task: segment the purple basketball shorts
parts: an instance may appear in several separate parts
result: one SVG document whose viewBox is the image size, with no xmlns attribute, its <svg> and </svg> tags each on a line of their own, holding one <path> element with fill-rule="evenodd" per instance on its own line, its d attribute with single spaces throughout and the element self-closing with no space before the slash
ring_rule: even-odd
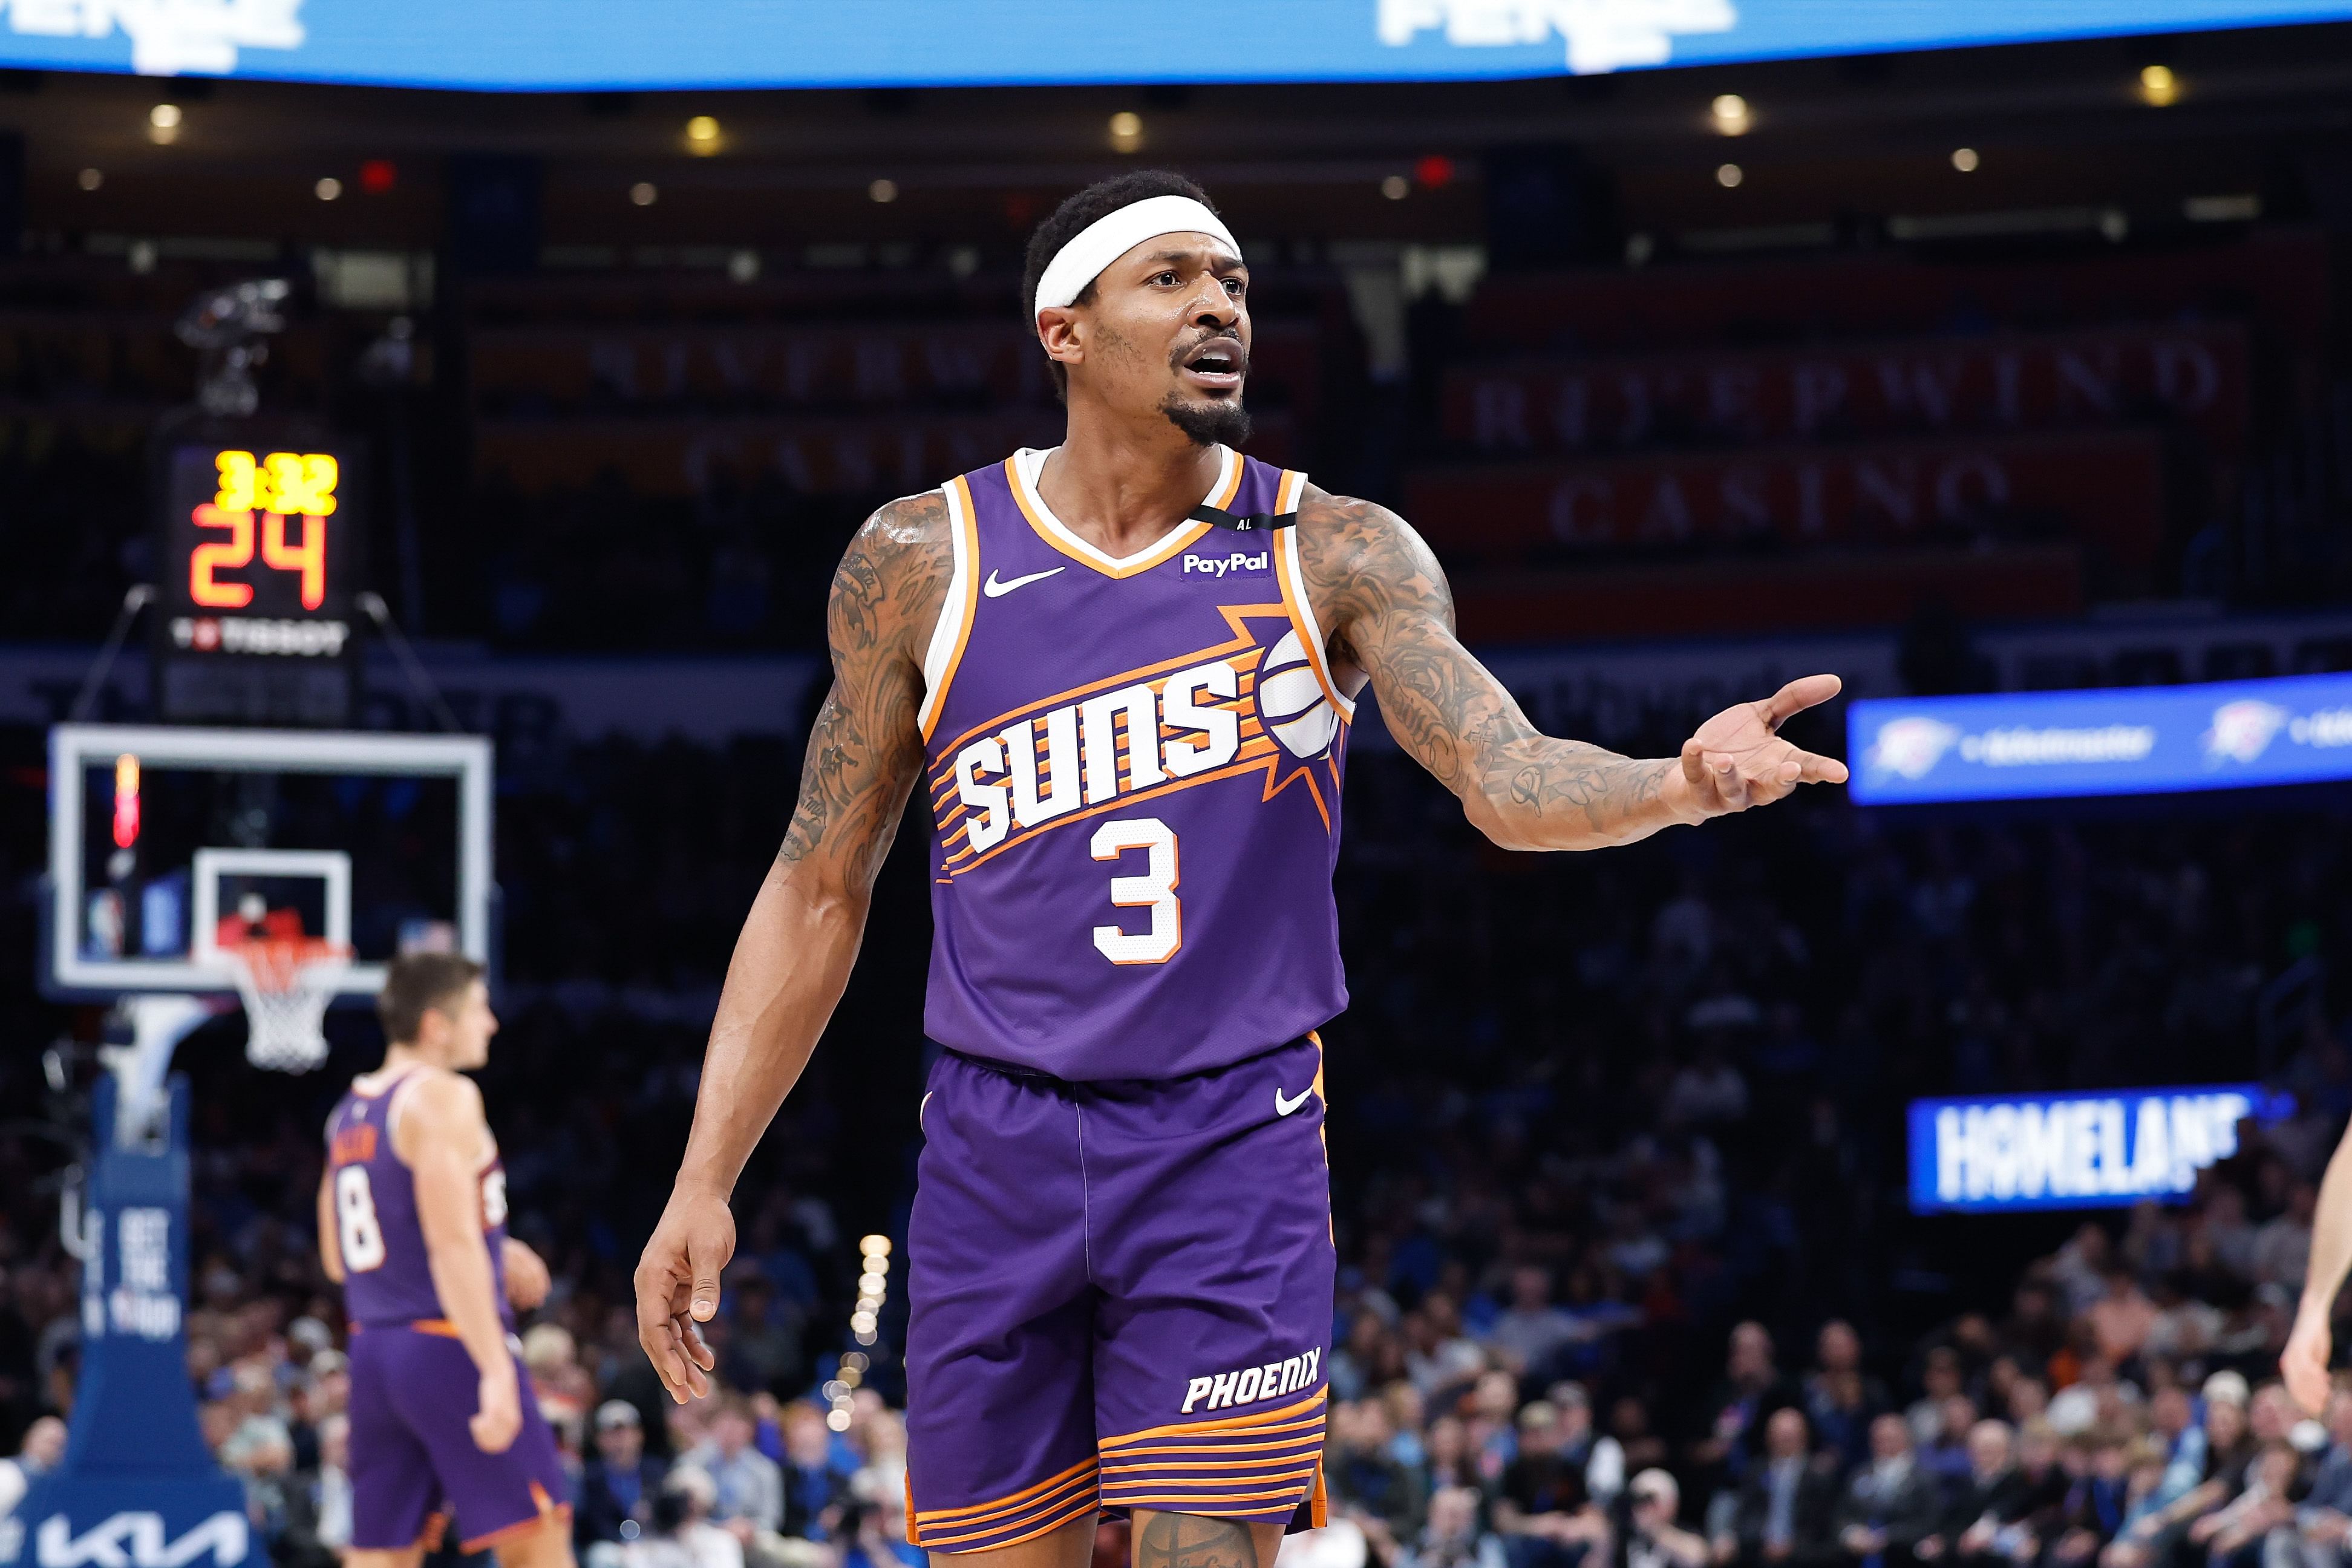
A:
<svg viewBox="0 0 2352 1568">
<path fill-rule="evenodd" d="M 554 1437 L 531 1396 L 529 1376 L 518 1363 L 523 1421 L 515 1441 L 500 1454 L 485 1454 L 476 1446 L 467 1424 L 478 1406 L 478 1377 L 467 1351 L 444 1324 L 427 1327 L 373 1326 L 354 1330 L 350 1339 L 350 1458 L 353 1500 L 352 1547 L 400 1551 L 425 1541 L 438 1513 L 454 1513 L 457 1535 L 467 1552 L 480 1550 L 512 1533 L 568 1512 L 568 1488 Z"/>
<path fill-rule="evenodd" d="M 1336 1267 L 1323 1124 L 1320 1042 L 1311 1036 L 1230 1067 L 1174 1079 L 1072 1082 L 1004 1070 L 947 1052 L 933 1068 L 920 1116 L 926 1133 L 908 1237 L 908 1540 L 936 1552 L 967 1552 L 1013 1544 L 1101 1510 L 1152 1509 L 1265 1521 L 1322 1521 L 1321 1455 Z"/>
</svg>

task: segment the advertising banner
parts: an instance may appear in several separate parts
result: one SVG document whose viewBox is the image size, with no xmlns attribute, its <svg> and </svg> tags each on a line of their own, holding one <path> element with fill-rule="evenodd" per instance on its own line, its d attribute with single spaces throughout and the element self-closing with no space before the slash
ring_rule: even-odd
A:
<svg viewBox="0 0 2352 1568">
<path fill-rule="evenodd" d="M 685 0 L 656 7 L 630 0 L 9 0 L 0 13 L 0 66 L 508 89 L 552 89 L 1167 81 L 1475 79 L 2342 19 L 2352 12 L 2341 0 L 1292 0 L 1248 8 L 1231 27 L 1194 26 L 1144 0 L 869 0 L 853 6 L 770 0 Z"/>
<path fill-rule="evenodd" d="M 2201 1171 L 2236 1153 L 2240 1122 L 2281 1121 L 2294 1114 L 2293 1099 L 2252 1084 L 2126 1089 L 2049 1096 L 2010 1096 L 1920 1100 L 1908 1106 L 1910 1205 L 1914 1214 L 2131 1206 L 2146 1199 L 2170 1205 L 2187 1201 Z"/>
<path fill-rule="evenodd" d="M 1866 805 L 2167 793 L 2315 783 L 2352 778 L 2352 675 L 2328 674 L 2166 687 L 1854 701 L 1848 708 L 1848 755 L 1853 799 Z"/>
</svg>

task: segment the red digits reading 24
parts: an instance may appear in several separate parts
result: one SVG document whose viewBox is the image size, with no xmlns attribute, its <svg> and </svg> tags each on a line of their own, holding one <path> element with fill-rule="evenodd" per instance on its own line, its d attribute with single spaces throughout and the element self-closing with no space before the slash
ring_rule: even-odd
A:
<svg viewBox="0 0 2352 1568">
<path fill-rule="evenodd" d="M 215 459 L 220 480 L 215 500 L 195 507 L 191 519 L 200 528 L 226 530 L 227 539 L 196 545 L 190 557 L 190 595 L 194 604 L 212 608 L 239 608 L 250 604 L 255 590 L 248 583 L 217 581 L 215 572 L 250 565 L 255 553 L 255 513 L 261 513 L 260 552 L 266 567 L 299 574 L 300 601 L 306 609 L 316 610 L 323 605 L 326 583 L 326 519 L 335 510 L 339 464 L 331 454 L 271 453 L 258 461 L 250 451 L 223 451 Z M 302 519 L 299 543 L 289 544 L 287 522 L 296 515 Z"/>
</svg>

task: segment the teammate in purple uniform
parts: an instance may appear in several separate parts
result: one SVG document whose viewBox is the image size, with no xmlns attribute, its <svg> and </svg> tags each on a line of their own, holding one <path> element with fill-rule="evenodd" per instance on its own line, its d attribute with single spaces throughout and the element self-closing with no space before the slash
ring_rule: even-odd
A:
<svg viewBox="0 0 2352 1568">
<path fill-rule="evenodd" d="M 1240 455 L 1251 327 L 1241 250 L 1197 187 L 1171 174 L 1139 173 L 1067 200 L 1032 238 L 1024 295 L 1068 411 L 1066 440 L 884 507 L 857 533 L 835 579 L 828 620 L 835 680 L 814 727 L 794 823 L 744 925 L 718 1010 L 684 1167 L 636 1273 L 641 1340 L 674 1396 L 702 1393 L 714 1360 L 703 1338 L 734 1243 L 730 1191 L 837 1002 L 862 936 L 871 882 L 914 786 L 929 802 L 934 931 L 926 1028 L 943 1049 L 919 1112 L 927 1135 L 908 1237 L 909 1538 L 937 1554 L 985 1554 L 1010 1568 L 1079 1568 L 1101 1509 L 1130 1511 L 1138 1568 L 1269 1563 L 1286 1523 L 1317 1518 L 1334 1272 L 1317 1027 L 1345 1006 L 1330 883 L 1352 698 L 1370 683 L 1390 729 L 1497 844 L 1526 850 L 1596 848 L 1766 802 L 1845 771 L 1777 737 L 1782 721 L 1836 694 L 1834 677 L 1814 676 L 1709 719 L 1675 758 L 1643 762 L 1536 732 L 1505 689 L 1456 641 L 1444 575 L 1416 533 L 1395 515 Z"/>
<path fill-rule="evenodd" d="M 328 1121 L 328 1164 L 319 1194 L 319 1234 L 326 1272 L 343 1286 L 350 1325 L 350 1448 L 353 1499 L 352 1546 L 344 1568 L 413 1568 L 449 1515 L 466 1551 L 493 1548 L 503 1568 L 572 1568 L 566 1482 L 552 1434 L 530 1397 L 512 1342 L 514 1307 L 534 1307 L 549 1289 L 546 1268 L 528 1247 L 506 1235 L 505 1174 L 475 1084 L 459 1074 L 483 1067 L 497 1026 L 479 965 L 453 954 L 416 954 L 394 961 L 377 1005 L 390 1042 L 383 1067 L 356 1079 Z"/>
</svg>

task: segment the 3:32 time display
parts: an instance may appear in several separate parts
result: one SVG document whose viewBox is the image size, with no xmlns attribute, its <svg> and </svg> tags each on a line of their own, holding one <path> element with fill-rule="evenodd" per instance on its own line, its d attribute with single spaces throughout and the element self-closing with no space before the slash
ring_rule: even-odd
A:
<svg viewBox="0 0 2352 1568">
<path fill-rule="evenodd" d="M 202 533 L 186 556 L 188 600 L 194 607 L 217 610 L 243 609 L 254 604 L 255 583 L 221 575 L 252 566 L 257 553 L 263 568 L 293 574 L 303 610 L 317 611 L 325 604 L 329 584 L 329 521 L 337 510 L 338 459 L 330 453 L 272 452 L 261 457 L 246 450 L 220 450 L 214 458 L 218 484 L 212 499 L 194 506 L 189 520 Z"/>
</svg>

